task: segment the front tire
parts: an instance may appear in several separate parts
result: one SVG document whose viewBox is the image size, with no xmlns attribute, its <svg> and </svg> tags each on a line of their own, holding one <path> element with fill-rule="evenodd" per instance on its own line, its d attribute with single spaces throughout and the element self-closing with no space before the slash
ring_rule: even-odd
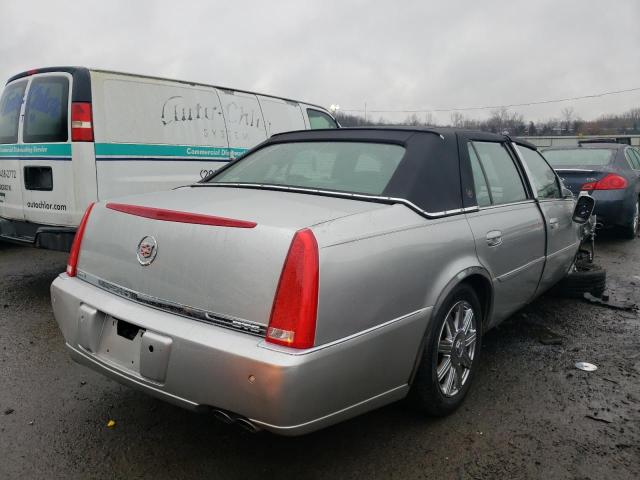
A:
<svg viewBox="0 0 640 480">
<path fill-rule="evenodd" d="M 482 312 L 476 292 L 468 285 L 462 284 L 454 288 L 434 317 L 426 334 L 424 350 L 412 386 L 411 396 L 420 409 L 432 416 L 442 416 L 450 414 L 461 405 L 469 389 L 478 366 L 482 333 Z"/>
</svg>

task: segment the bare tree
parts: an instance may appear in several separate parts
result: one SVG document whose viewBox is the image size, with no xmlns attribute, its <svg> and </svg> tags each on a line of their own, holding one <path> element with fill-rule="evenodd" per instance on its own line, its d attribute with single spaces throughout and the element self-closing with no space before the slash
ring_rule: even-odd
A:
<svg viewBox="0 0 640 480">
<path fill-rule="evenodd" d="M 566 107 L 561 111 L 562 119 L 564 124 L 564 128 L 567 133 L 569 133 L 573 130 L 572 128 L 575 117 L 575 113 L 573 107 Z"/>
<path fill-rule="evenodd" d="M 450 117 L 451 125 L 451 126 L 456 127 L 462 127 L 464 126 L 465 118 L 463 114 L 459 112 L 453 112 Z"/>
</svg>

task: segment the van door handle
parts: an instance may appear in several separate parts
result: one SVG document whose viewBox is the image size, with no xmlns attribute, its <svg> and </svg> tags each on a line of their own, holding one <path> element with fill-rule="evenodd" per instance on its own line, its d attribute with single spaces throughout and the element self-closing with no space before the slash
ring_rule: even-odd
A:
<svg viewBox="0 0 640 480">
<path fill-rule="evenodd" d="M 495 231 L 491 231 L 486 234 L 486 239 L 488 246 L 492 247 L 495 246 L 502 244 L 502 233 L 501 231 L 493 230 Z"/>
<path fill-rule="evenodd" d="M 559 224 L 559 222 L 557 218 L 551 218 L 549 221 L 550 228 L 553 229 L 557 228 Z"/>
</svg>

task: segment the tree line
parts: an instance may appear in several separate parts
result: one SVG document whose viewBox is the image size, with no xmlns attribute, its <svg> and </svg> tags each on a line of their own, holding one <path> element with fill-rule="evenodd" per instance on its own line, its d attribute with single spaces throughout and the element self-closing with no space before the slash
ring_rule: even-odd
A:
<svg viewBox="0 0 640 480">
<path fill-rule="evenodd" d="M 492 110 L 489 118 L 484 120 L 469 118 L 459 112 L 451 113 L 449 122 L 439 126 L 451 126 L 497 133 L 506 133 L 517 136 L 536 135 L 546 136 L 553 135 L 605 135 L 640 134 L 640 108 L 633 108 L 621 114 L 604 114 L 594 120 L 584 120 L 577 116 L 573 108 L 569 107 L 563 108 L 558 117 L 542 121 L 526 121 L 522 114 L 503 108 Z M 399 123 L 390 122 L 381 116 L 376 120 L 346 113 L 338 112 L 336 117 L 343 127 L 404 125 L 429 127 L 437 125 L 432 114 L 428 113 L 421 118 L 416 114 L 408 115 L 404 121 Z"/>
</svg>

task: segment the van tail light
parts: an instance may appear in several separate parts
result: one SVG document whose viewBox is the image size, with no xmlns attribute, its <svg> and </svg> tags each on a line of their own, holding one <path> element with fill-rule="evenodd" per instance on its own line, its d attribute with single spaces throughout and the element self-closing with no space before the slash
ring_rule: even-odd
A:
<svg viewBox="0 0 640 480">
<path fill-rule="evenodd" d="M 81 245 L 87 222 L 93 207 L 95 203 L 91 203 L 86 210 L 83 216 L 74 238 L 71 249 L 67 264 L 66 272 L 68 276 L 73 277 L 77 276 L 77 267 Z"/>
<path fill-rule="evenodd" d="M 308 229 L 303 229 L 295 233 L 286 258 L 284 264 L 275 296 L 266 337 L 266 341 L 277 344 L 300 349 L 309 348 L 314 346 L 317 314 L 319 279 L 319 270 L 318 247 L 316 239 L 312 231 Z"/>
<path fill-rule="evenodd" d="M 72 142 L 93 142 L 94 138 L 92 122 L 92 114 L 91 103 L 85 102 L 73 102 L 71 108 L 71 120 Z"/>
<path fill-rule="evenodd" d="M 619 175 L 610 173 L 601 179 L 595 182 L 586 183 L 582 185 L 581 190 L 591 191 L 596 190 L 612 190 L 625 189 L 628 185 L 628 181 L 623 177 Z"/>
</svg>

